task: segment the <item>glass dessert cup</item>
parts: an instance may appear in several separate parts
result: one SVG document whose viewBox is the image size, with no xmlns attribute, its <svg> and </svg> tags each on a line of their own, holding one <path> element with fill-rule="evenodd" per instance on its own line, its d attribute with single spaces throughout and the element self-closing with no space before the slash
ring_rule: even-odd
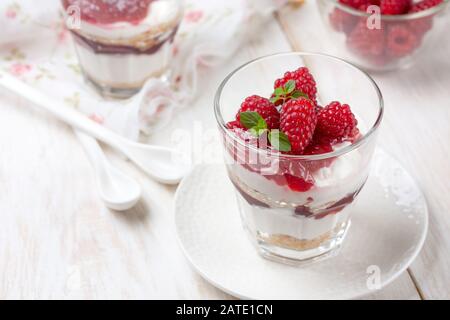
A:
<svg viewBox="0 0 450 320">
<path fill-rule="evenodd" d="M 330 39 L 336 46 L 339 56 L 367 70 L 374 71 L 387 71 L 407 68 L 411 66 L 426 54 L 422 53 L 437 47 L 445 37 L 445 24 L 448 17 L 447 9 L 449 0 L 444 0 L 441 4 L 423 11 L 401 15 L 379 15 L 379 25 L 376 25 L 376 17 L 373 15 L 374 11 L 365 12 L 357 10 L 342 4 L 337 0 L 317 0 L 317 4 L 324 23 L 330 35 Z"/>
<path fill-rule="evenodd" d="M 245 64 L 230 74 L 219 87 L 215 100 L 215 114 L 223 140 L 225 161 L 229 177 L 235 188 L 242 222 L 252 242 L 263 257 L 280 262 L 297 265 L 323 259 L 337 253 L 349 228 L 353 204 L 367 179 L 378 130 L 383 114 L 383 99 L 377 86 L 370 76 L 353 65 L 335 57 L 320 54 L 298 53 L 286 53 L 263 57 Z M 313 155 L 298 155 L 282 154 L 276 150 L 257 148 L 251 135 L 244 132 L 227 129 L 226 123 L 235 116 L 237 107 L 247 96 L 254 95 L 269 96 L 273 90 L 273 81 L 288 70 L 294 70 L 303 66 L 307 66 L 316 79 L 319 105 L 323 105 L 335 99 L 350 104 L 359 124 L 360 135 L 353 143 L 345 142 L 336 146 L 332 152 Z"/>
<path fill-rule="evenodd" d="M 140 90 L 147 79 L 152 78 L 165 78 L 169 76 L 169 60 L 171 52 L 171 46 L 182 18 L 183 8 L 180 0 L 131 0 L 125 1 L 81 0 L 61 0 L 65 17 L 74 22 L 69 27 L 74 39 L 75 46 L 82 72 L 87 82 L 93 85 L 102 96 L 114 98 L 129 98 Z"/>
</svg>

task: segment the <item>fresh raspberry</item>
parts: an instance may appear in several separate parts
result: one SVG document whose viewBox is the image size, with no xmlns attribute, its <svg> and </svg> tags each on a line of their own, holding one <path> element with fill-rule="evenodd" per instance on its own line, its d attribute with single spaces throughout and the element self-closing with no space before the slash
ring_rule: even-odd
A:
<svg viewBox="0 0 450 320">
<path fill-rule="evenodd" d="M 353 9 L 358 9 L 362 6 L 366 5 L 371 4 L 371 1 L 369 0 L 339 0 L 339 2 L 350 7 L 355 8 Z"/>
<path fill-rule="evenodd" d="M 308 99 L 304 98 L 301 98 L 296 100 L 291 100 L 284 104 L 281 111 L 280 130 L 287 135 L 291 144 L 291 152 L 295 154 L 301 154 L 308 145 L 312 139 L 317 122 L 317 117 L 314 104 Z"/>
<path fill-rule="evenodd" d="M 317 138 L 314 136 L 312 141 L 311 142 L 305 149 L 303 153 L 305 155 L 315 155 L 327 153 L 334 151 L 330 140 L 325 138 L 326 139 Z"/>
<path fill-rule="evenodd" d="M 355 127 L 350 134 L 348 138 L 348 142 L 349 141 L 352 143 L 354 143 L 362 137 L 362 135 L 360 131 L 357 127 Z"/>
<path fill-rule="evenodd" d="M 321 137 L 316 133 L 313 138 L 311 142 L 305 149 L 303 153 L 305 155 L 316 155 L 320 154 L 329 153 L 333 151 L 332 143 L 331 143 L 330 139 Z M 305 161 L 303 164 L 309 172 L 314 172 L 322 168 L 329 167 L 335 159 L 333 158 L 326 158 L 328 159 Z"/>
<path fill-rule="evenodd" d="M 322 106 L 318 105 L 317 106 L 316 104 L 315 109 L 316 114 L 317 114 L 324 108 Z"/>
<path fill-rule="evenodd" d="M 226 125 L 227 128 L 231 130 L 236 129 L 241 129 L 243 128 L 240 122 L 236 120 L 230 122 L 229 121 Z"/>
<path fill-rule="evenodd" d="M 419 38 L 413 31 L 409 29 L 407 25 L 401 24 L 397 24 L 389 27 L 387 39 L 387 49 L 386 47 L 387 54 L 393 57 L 400 58 L 406 56 L 411 53 L 419 46 L 420 42 Z"/>
<path fill-rule="evenodd" d="M 407 13 L 410 8 L 412 4 L 412 0 L 381 0 L 380 4 L 381 12 L 382 14 L 387 15 L 399 15 Z"/>
<path fill-rule="evenodd" d="M 285 73 L 284 77 L 276 80 L 274 86 L 275 89 L 282 87 L 290 80 L 295 80 L 296 84 L 296 90 L 300 91 L 308 96 L 310 100 L 312 100 L 315 105 L 317 105 L 316 96 L 317 92 L 316 83 L 313 77 L 309 71 L 307 67 L 301 67 L 294 71 Z"/>
<path fill-rule="evenodd" d="M 369 3 L 370 4 L 365 4 L 360 6 L 360 7 L 357 8 L 358 10 L 363 12 L 367 12 L 368 8 L 372 5 Z"/>
<path fill-rule="evenodd" d="M 339 2 L 345 5 L 361 11 L 367 11 L 367 8 L 371 5 L 378 5 L 379 7 L 381 0 L 339 0 Z"/>
<path fill-rule="evenodd" d="M 380 7 L 380 1 L 382 0 L 371 0 L 367 3 L 362 4 L 357 8 L 356 8 L 357 10 L 368 13 L 372 13 L 373 12 L 368 12 L 369 7 L 375 5 L 379 7 Z"/>
<path fill-rule="evenodd" d="M 311 189 L 314 185 L 314 183 L 306 180 L 300 177 L 295 176 L 288 174 L 284 174 L 284 178 L 286 179 L 287 184 L 291 190 L 298 192 L 305 192 Z"/>
<path fill-rule="evenodd" d="M 383 25 L 381 29 L 368 29 L 365 19 L 360 21 L 347 39 L 347 44 L 350 49 L 355 53 L 364 58 L 368 60 L 372 60 L 377 57 L 384 56 L 385 38 L 386 38 Z"/>
<path fill-rule="evenodd" d="M 261 117 L 266 121 L 268 129 L 278 129 L 280 122 L 280 115 L 274 104 L 267 99 L 256 95 L 252 95 L 254 96 L 247 97 L 241 105 L 240 109 L 236 116 L 236 120 L 240 123 L 240 113 L 249 111 L 258 112 Z"/>
<path fill-rule="evenodd" d="M 326 137 L 334 141 L 341 141 L 344 139 L 349 138 L 352 133 L 355 129 L 357 125 L 357 121 L 352 112 L 349 105 L 340 103 L 336 101 L 334 101 L 324 108 L 318 115 L 316 133 L 323 137 Z"/>
<path fill-rule="evenodd" d="M 419 2 L 412 5 L 409 12 L 412 13 L 417 12 L 424 11 L 441 4 L 444 1 L 442 0 L 423 0 Z"/>
</svg>

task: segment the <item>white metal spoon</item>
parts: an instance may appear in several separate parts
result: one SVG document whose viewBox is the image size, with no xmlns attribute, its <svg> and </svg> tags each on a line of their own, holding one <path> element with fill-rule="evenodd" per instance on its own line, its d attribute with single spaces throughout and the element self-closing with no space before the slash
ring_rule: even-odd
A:
<svg viewBox="0 0 450 320">
<path fill-rule="evenodd" d="M 80 142 L 83 146 L 94 168 L 96 175 L 96 181 L 100 196 L 108 208 L 119 211 L 124 211 L 130 209 L 139 201 L 142 192 L 141 187 L 136 181 L 119 170 L 108 161 L 97 141 L 91 137 L 79 131 L 75 131 L 76 134 Z"/>
<path fill-rule="evenodd" d="M 83 132 L 109 145 L 122 153 L 150 176 L 156 180 L 168 184 L 176 184 L 183 178 L 190 169 L 190 165 L 183 154 L 173 149 L 164 147 L 138 143 L 125 138 L 88 119 L 75 110 L 67 107 L 62 107 L 60 103 L 21 81 L 3 71 L 0 71 L 0 84 L 11 91 L 25 98 L 49 112 L 62 121 Z"/>
</svg>

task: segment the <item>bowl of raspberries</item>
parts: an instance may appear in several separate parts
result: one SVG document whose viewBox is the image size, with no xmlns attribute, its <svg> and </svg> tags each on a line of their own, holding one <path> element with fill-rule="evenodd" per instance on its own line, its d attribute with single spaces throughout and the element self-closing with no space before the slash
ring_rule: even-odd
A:
<svg viewBox="0 0 450 320">
<path fill-rule="evenodd" d="M 450 0 L 318 0 L 317 3 L 325 24 L 332 34 L 333 40 L 341 52 L 341 56 L 367 70 L 374 71 L 394 70 L 408 67 L 418 60 L 421 51 L 431 47 L 440 41 L 442 33 L 445 29 L 444 25 L 446 18 L 448 4 Z"/>
</svg>

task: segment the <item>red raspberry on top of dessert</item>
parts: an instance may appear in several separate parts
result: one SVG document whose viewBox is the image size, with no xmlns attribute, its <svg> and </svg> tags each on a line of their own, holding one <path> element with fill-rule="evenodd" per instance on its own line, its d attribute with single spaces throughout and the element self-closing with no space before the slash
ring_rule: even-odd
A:
<svg viewBox="0 0 450 320">
<path fill-rule="evenodd" d="M 254 96 L 247 97 L 241 105 L 240 109 L 236 116 L 236 121 L 240 124 L 240 114 L 244 112 L 254 111 L 258 113 L 265 121 L 267 125 L 268 129 L 275 129 L 279 128 L 280 122 L 280 115 L 274 104 L 269 101 L 269 99 L 265 98 L 256 95 L 252 95 Z"/>
<path fill-rule="evenodd" d="M 281 131 L 287 135 L 291 144 L 291 152 L 294 154 L 302 154 L 302 153 L 312 140 L 317 122 L 317 117 L 314 105 L 311 100 L 304 98 L 298 98 L 300 99 L 290 100 L 282 106 L 281 113 L 281 122 L 280 127 Z"/>
<path fill-rule="evenodd" d="M 324 107 L 318 107 L 317 103 L 310 98 L 316 99 L 317 87 L 313 77 L 307 68 L 303 67 L 291 72 L 286 72 L 284 77 L 275 81 L 275 90 L 270 99 L 255 95 L 247 97 L 240 106 L 235 119 L 226 124 L 226 128 L 239 139 L 251 146 L 281 154 L 277 172 L 264 176 L 278 185 L 285 185 L 295 192 L 306 192 L 314 186 L 314 173 L 321 169 L 332 165 L 334 158 L 330 157 L 319 160 L 298 159 L 291 156 L 313 156 L 333 152 L 344 143 L 354 143 L 359 137 L 358 123 L 349 105 L 334 101 Z M 255 173 L 260 172 L 260 164 L 243 163 L 242 167 Z M 261 140 L 269 142 L 265 144 L 250 142 L 249 135 L 254 137 L 257 141 Z M 238 151 L 229 149 L 235 160 Z"/>
<path fill-rule="evenodd" d="M 301 67 L 296 70 L 286 72 L 282 78 L 276 80 L 274 86 L 275 91 L 273 97 L 277 95 L 277 89 L 284 88 L 289 81 L 295 81 L 295 89 L 301 92 L 308 98 L 317 106 L 316 96 L 317 92 L 316 83 L 314 78 L 311 74 L 308 69 L 304 67 Z M 287 102 L 290 98 L 282 95 L 278 95 L 279 99 L 275 100 L 278 106 L 282 98 L 284 98 L 283 102 Z M 294 95 L 293 98 L 297 98 Z"/>
<path fill-rule="evenodd" d="M 343 139 L 350 138 L 353 131 L 357 125 L 357 121 L 350 108 L 349 104 L 342 104 L 336 101 L 334 101 L 324 108 L 320 110 L 318 116 L 317 127 L 316 131 L 319 136 L 328 138 L 331 141 L 342 141 Z"/>
</svg>

